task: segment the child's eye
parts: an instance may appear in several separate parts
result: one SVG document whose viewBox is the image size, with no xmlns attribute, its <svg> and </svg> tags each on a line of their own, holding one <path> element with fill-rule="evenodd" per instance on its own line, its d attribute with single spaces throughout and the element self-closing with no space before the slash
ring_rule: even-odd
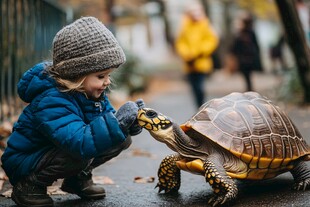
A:
<svg viewBox="0 0 310 207">
<path fill-rule="evenodd" d="M 109 78 L 112 76 L 109 74 L 101 74 L 97 76 L 99 79 Z"/>
</svg>

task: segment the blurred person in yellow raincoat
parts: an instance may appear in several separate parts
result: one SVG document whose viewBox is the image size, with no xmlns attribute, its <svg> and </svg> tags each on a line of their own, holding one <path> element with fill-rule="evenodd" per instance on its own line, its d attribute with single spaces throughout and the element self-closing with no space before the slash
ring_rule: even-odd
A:
<svg viewBox="0 0 310 207">
<path fill-rule="evenodd" d="M 182 24 L 179 32 L 176 39 L 175 46 L 177 54 L 181 57 L 184 62 L 184 67 L 188 82 L 191 86 L 195 98 L 195 102 L 198 108 L 204 103 L 205 96 L 204 85 L 206 77 L 209 74 L 213 71 L 212 53 L 215 51 L 219 43 L 219 39 L 216 33 L 213 29 L 201 5 L 197 4 L 192 4 L 186 9 Z"/>
</svg>

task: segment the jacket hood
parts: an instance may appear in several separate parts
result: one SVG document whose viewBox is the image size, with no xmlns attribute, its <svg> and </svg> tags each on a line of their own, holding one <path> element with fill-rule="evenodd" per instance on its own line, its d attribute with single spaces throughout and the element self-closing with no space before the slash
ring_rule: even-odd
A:
<svg viewBox="0 0 310 207">
<path fill-rule="evenodd" d="M 53 64 L 50 62 L 43 62 L 36 65 L 24 73 L 23 77 L 20 80 L 18 84 L 18 93 L 20 97 L 24 102 L 29 103 L 38 95 L 47 90 L 51 88 L 57 87 L 55 82 L 45 71 L 46 67 L 47 67 Z"/>
</svg>

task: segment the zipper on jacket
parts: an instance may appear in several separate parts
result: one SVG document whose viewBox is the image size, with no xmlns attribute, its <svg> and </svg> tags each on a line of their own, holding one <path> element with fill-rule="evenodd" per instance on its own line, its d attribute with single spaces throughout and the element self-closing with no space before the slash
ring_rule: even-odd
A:
<svg viewBox="0 0 310 207">
<path fill-rule="evenodd" d="M 102 112 L 102 107 L 101 102 L 95 102 L 95 107 L 99 107 L 100 112 Z"/>
</svg>

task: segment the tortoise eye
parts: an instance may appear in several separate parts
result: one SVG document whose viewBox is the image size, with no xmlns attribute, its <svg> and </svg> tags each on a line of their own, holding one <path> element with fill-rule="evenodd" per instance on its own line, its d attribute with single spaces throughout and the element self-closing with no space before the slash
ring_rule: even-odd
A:
<svg viewBox="0 0 310 207">
<path fill-rule="evenodd" d="M 157 117 L 157 112 L 153 110 L 150 110 L 146 112 L 146 116 L 149 118 L 153 118 Z"/>
</svg>

